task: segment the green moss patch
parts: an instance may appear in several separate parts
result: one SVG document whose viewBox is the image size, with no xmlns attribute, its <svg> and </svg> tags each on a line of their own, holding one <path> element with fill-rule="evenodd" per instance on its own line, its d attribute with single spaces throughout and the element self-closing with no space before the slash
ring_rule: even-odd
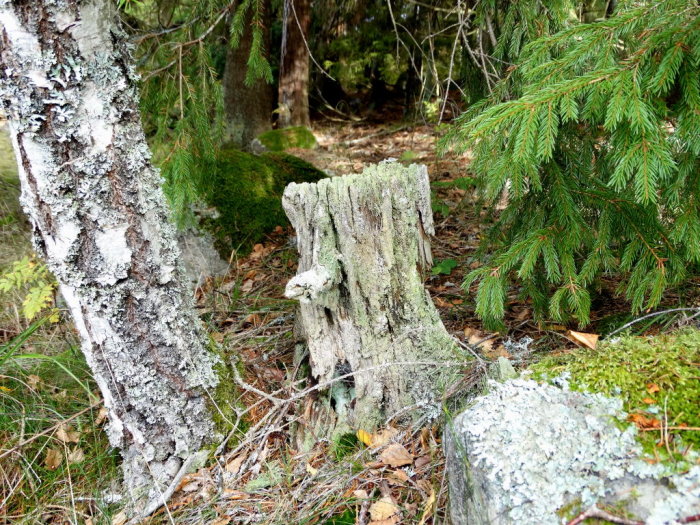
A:
<svg viewBox="0 0 700 525">
<path fill-rule="evenodd" d="M 591 391 L 619 397 L 623 400 L 625 409 L 642 430 L 638 435 L 646 450 L 653 450 L 660 437 L 659 426 L 668 425 L 670 439 L 681 437 L 685 444 L 692 444 L 696 450 L 700 444 L 700 430 L 682 430 L 682 427 L 700 428 L 700 331 L 693 329 L 685 329 L 672 334 L 649 337 L 625 337 L 614 343 L 602 343 L 594 350 L 584 349 L 558 356 L 547 357 L 531 367 L 537 378 L 551 378 L 566 372 L 570 373 L 570 384 L 573 389 Z M 644 427 L 651 429 L 644 432 Z"/>
<path fill-rule="evenodd" d="M 303 126 L 298 126 L 272 130 L 260 134 L 257 138 L 268 150 L 275 152 L 284 151 L 291 148 L 312 149 L 318 145 L 315 137 L 309 129 Z"/>
<path fill-rule="evenodd" d="M 281 197 L 286 185 L 292 182 L 315 182 L 327 176 L 310 164 L 294 156 L 282 153 L 268 153 L 258 156 L 227 147 L 220 152 L 214 166 L 213 172 L 205 190 L 205 199 L 208 205 L 215 207 L 218 212 L 217 218 L 203 219 L 203 225 L 214 235 L 216 247 L 224 257 L 228 257 L 232 250 L 247 250 L 277 226 L 287 225 L 288 221 L 281 205 Z"/>
</svg>

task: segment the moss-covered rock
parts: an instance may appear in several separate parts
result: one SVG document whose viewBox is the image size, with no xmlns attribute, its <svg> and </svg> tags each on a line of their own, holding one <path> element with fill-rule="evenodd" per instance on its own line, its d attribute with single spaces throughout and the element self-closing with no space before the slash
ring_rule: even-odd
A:
<svg viewBox="0 0 700 525">
<path fill-rule="evenodd" d="M 216 160 L 211 178 L 205 190 L 205 199 L 208 205 L 214 207 L 218 212 L 215 217 L 202 219 L 203 226 L 212 233 L 215 239 L 215 246 L 223 256 L 228 257 L 232 250 L 246 250 L 279 225 L 287 225 L 288 221 L 281 205 L 281 196 L 286 185 L 292 182 L 315 182 L 325 177 L 325 174 L 308 163 L 294 156 L 282 153 L 268 153 L 258 156 L 231 148 L 221 150 Z"/>
<path fill-rule="evenodd" d="M 272 130 L 260 134 L 257 138 L 260 142 L 267 150 L 275 152 L 284 151 L 291 148 L 312 149 L 318 145 L 315 137 L 309 129 L 303 126 L 285 128 Z"/>
<path fill-rule="evenodd" d="M 589 391 L 619 397 L 623 400 L 625 410 L 639 426 L 658 430 L 666 419 L 670 437 L 682 438 L 684 443 L 691 444 L 697 449 L 700 444 L 700 432 L 691 430 L 683 431 L 683 427 L 700 428 L 700 368 L 700 330 L 686 329 L 675 333 L 649 337 L 624 337 L 613 343 L 603 343 L 594 350 L 581 349 L 558 356 L 548 357 L 532 367 L 537 377 L 544 378 L 558 376 L 564 373 L 570 376 L 569 383 L 573 389 Z M 648 432 L 640 432 L 639 439 L 648 451 L 655 449 L 662 457 L 668 449 L 657 445 L 660 430 Z"/>
</svg>

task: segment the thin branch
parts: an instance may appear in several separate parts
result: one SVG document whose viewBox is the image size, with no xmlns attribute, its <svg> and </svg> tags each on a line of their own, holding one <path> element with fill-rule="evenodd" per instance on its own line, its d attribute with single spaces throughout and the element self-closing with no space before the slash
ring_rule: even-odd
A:
<svg viewBox="0 0 700 525">
<path fill-rule="evenodd" d="M 670 313 L 680 312 L 687 311 L 693 311 L 700 315 L 700 308 L 694 307 L 696 308 L 679 308 L 669 309 L 648 314 L 629 322 L 621 327 L 615 330 L 606 336 L 605 339 L 609 338 L 616 334 L 621 332 L 633 325 L 646 319 Z"/>
</svg>

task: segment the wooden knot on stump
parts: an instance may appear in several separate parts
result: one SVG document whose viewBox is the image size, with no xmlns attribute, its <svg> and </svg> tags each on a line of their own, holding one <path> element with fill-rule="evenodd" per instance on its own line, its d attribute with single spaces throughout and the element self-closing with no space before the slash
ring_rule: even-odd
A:
<svg viewBox="0 0 700 525">
<path fill-rule="evenodd" d="M 308 345 L 312 375 L 320 382 L 351 374 L 350 378 L 335 382 L 330 388 L 331 405 L 337 416 L 352 428 L 372 429 L 401 413 L 405 417 L 439 409 L 439 389 L 447 371 L 439 363 L 453 359 L 455 347 L 423 285 L 422 272 L 432 266 L 429 236 L 434 233 L 427 168 L 421 165 L 404 166 L 397 163 L 383 163 L 366 168 L 362 174 L 324 179 L 316 183 L 290 184 L 283 194 L 283 206 L 297 233 L 297 245 L 300 257 L 298 274 L 287 284 L 286 297 L 300 299 L 300 322 Z"/>
</svg>

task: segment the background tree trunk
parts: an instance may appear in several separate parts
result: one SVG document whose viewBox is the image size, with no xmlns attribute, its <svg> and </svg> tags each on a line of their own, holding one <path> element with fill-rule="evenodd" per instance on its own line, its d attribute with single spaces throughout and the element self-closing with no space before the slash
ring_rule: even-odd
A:
<svg viewBox="0 0 700 525">
<path fill-rule="evenodd" d="M 298 274 L 287 285 L 286 296 L 299 298 L 302 325 L 309 349 L 312 374 L 320 382 L 354 372 L 354 376 L 345 381 L 345 392 L 338 383 L 333 388 L 335 411 L 354 428 L 371 429 L 393 416 L 417 405 L 423 410 L 439 410 L 440 379 L 448 375 L 440 363 L 453 358 L 455 347 L 424 287 L 419 269 L 429 269 L 432 264 L 428 235 L 434 233 L 426 166 L 405 167 L 397 163 L 385 163 L 367 168 L 362 174 L 321 180 L 314 184 L 290 184 L 284 192 L 283 205 L 297 233 L 300 258 Z"/>
<path fill-rule="evenodd" d="M 191 299 L 183 280 L 174 233 L 169 221 L 158 172 L 152 167 L 139 116 L 135 75 L 122 33 L 108 0 L 34 2 L 2 0 L 0 4 L 0 99 L 7 114 L 22 186 L 22 203 L 33 227 L 35 245 L 57 279 L 81 337 L 82 348 L 109 411 L 109 442 L 122 450 L 125 481 L 135 504 L 158 496 L 205 443 L 212 441 L 213 427 L 207 400 L 208 390 L 217 385 L 216 358 L 205 349 Z"/>
<path fill-rule="evenodd" d="M 239 45 L 235 48 L 228 47 L 223 78 L 224 103 L 227 120 L 227 133 L 231 141 L 240 148 L 247 148 L 253 139 L 262 133 L 271 129 L 271 125 L 273 106 L 273 87 L 263 79 L 259 79 L 251 86 L 246 86 L 244 81 L 246 77 L 248 69 L 247 63 L 249 58 L 253 33 L 249 25 L 252 14 L 250 9 Z M 266 50 L 270 50 L 270 32 L 267 23 L 264 28 L 264 46 Z M 269 1 L 265 0 L 263 4 L 264 15 L 270 11 Z"/>
<path fill-rule="evenodd" d="M 311 0 L 284 0 L 283 29 L 280 64 L 278 99 L 280 127 L 295 126 L 310 126 L 308 95 L 309 71 L 309 50 L 307 45 L 309 30 L 311 22 Z"/>
</svg>

